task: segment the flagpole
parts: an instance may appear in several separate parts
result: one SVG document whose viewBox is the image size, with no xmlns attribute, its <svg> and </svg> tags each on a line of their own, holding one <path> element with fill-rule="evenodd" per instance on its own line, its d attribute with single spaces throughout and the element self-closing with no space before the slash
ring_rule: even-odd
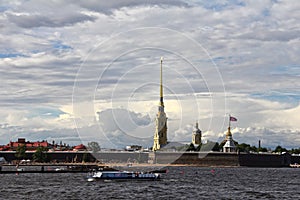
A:
<svg viewBox="0 0 300 200">
<path fill-rule="evenodd" d="M 230 121 L 232 121 L 230 119 L 231 115 L 229 113 L 229 129 L 231 125 Z"/>
</svg>

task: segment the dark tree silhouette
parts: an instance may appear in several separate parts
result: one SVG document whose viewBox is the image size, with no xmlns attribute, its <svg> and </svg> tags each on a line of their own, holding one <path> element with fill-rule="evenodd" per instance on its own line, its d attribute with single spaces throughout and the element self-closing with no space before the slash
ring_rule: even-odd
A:
<svg viewBox="0 0 300 200">
<path fill-rule="evenodd" d="M 16 150 L 15 156 L 20 160 L 25 158 L 26 156 L 26 146 L 24 145 L 19 145 Z"/>
<path fill-rule="evenodd" d="M 47 154 L 48 148 L 40 146 L 39 146 L 33 155 L 33 160 L 37 162 L 46 162 L 47 160 Z"/>
<path fill-rule="evenodd" d="M 99 152 L 101 149 L 99 144 L 97 143 L 99 142 L 96 142 L 92 141 L 94 142 L 89 142 L 88 145 L 88 149 L 94 153 Z"/>
</svg>

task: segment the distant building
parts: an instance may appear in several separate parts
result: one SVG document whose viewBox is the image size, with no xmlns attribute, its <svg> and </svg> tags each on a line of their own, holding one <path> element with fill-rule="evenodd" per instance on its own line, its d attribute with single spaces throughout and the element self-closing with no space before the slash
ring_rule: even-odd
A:
<svg viewBox="0 0 300 200">
<path fill-rule="evenodd" d="M 161 60 L 160 79 L 160 101 L 158 109 L 158 112 L 156 116 L 156 124 L 154 136 L 154 141 L 152 150 L 155 151 L 160 149 L 160 148 L 168 143 L 167 140 L 167 119 L 166 114 L 164 111 L 163 93 L 162 76 L 162 57 Z"/>
<path fill-rule="evenodd" d="M 39 147 L 41 146 L 42 147 L 50 148 L 51 146 L 52 145 L 45 140 L 41 141 L 42 142 L 38 141 L 34 142 L 26 141 L 25 138 L 18 138 L 18 141 L 16 142 L 10 142 L 5 146 L 6 148 L 6 150 L 15 151 L 18 147 L 19 146 L 26 146 L 26 150 L 30 151 L 34 151 Z"/>
<path fill-rule="evenodd" d="M 130 145 L 126 146 L 125 150 L 128 151 L 141 151 L 143 149 L 142 146 L 136 145 Z"/>
<path fill-rule="evenodd" d="M 55 144 L 54 140 L 52 143 L 48 143 L 47 140 L 37 141 L 32 142 L 30 141 L 26 141 L 26 139 L 24 138 L 17 138 L 19 139 L 15 142 L 10 141 L 8 144 L 0 146 L 0 151 L 16 151 L 19 146 L 24 146 L 26 147 L 26 151 L 37 151 L 35 150 L 39 147 L 44 147 L 53 152 L 54 151 L 72 151 L 74 148 L 76 152 L 82 149 L 76 149 L 74 147 L 70 147 L 69 145 L 64 144 L 63 145 L 61 141 L 60 144 Z M 80 148 L 79 145 L 75 147 L 78 148 Z"/>
<path fill-rule="evenodd" d="M 73 151 L 86 151 L 87 149 L 85 145 L 81 144 L 78 145 L 73 148 Z"/>
<path fill-rule="evenodd" d="M 198 126 L 198 122 L 196 122 L 196 124 L 193 130 L 192 135 L 192 143 L 195 145 L 200 145 L 201 143 L 202 132 L 201 131 Z"/>
</svg>

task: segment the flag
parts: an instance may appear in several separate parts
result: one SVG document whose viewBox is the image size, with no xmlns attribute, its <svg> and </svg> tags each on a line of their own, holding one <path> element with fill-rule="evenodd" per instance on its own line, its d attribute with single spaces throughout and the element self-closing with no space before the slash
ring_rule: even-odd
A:
<svg viewBox="0 0 300 200">
<path fill-rule="evenodd" d="M 230 121 L 237 121 L 237 118 L 230 116 Z"/>
</svg>

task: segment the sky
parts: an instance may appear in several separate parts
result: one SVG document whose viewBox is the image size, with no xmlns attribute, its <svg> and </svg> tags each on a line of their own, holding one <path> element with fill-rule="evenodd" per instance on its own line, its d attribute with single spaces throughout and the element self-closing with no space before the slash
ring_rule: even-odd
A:
<svg viewBox="0 0 300 200">
<path fill-rule="evenodd" d="M 136 1 L 132 0 L 114 1 L 104 1 L 88 0 L 70 1 L 0 0 L 0 9 L 0 144 L 6 144 L 21 137 L 31 141 L 42 140 L 61 142 L 72 145 L 97 141 L 103 148 L 122 148 L 131 144 L 140 144 L 146 147 L 152 146 L 156 115 L 159 101 L 160 59 L 163 58 L 163 80 L 165 109 L 168 119 L 168 141 L 191 143 L 193 126 L 198 122 L 203 134 L 203 141 L 222 141 L 227 130 L 229 113 L 239 120 L 231 123 L 231 130 L 236 141 L 258 146 L 259 139 L 263 147 L 273 148 L 279 145 L 288 148 L 299 148 L 300 144 L 300 56 L 300 2 L 289 0 L 226 0 L 204 1 L 164 0 Z"/>
</svg>

